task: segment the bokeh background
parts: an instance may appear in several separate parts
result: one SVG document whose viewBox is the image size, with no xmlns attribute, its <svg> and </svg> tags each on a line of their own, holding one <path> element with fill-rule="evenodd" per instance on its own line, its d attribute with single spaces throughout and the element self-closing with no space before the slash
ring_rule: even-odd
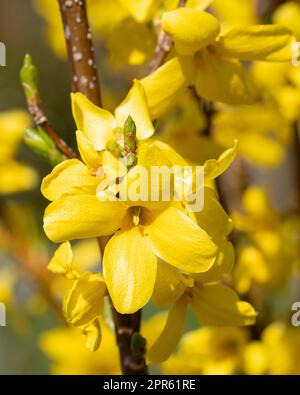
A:
<svg viewBox="0 0 300 395">
<path fill-rule="evenodd" d="M 47 273 L 46 266 L 56 247 L 45 238 L 42 228 L 43 212 L 47 204 L 46 200 L 41 196 L 38 182 L 31 190 L 12 194 L 0 194 L 0 209 L 1 223 L 8 229 L 8 233 L 0 233 L 0 300 L 7 305 L 7 327 L 0 327 L 0 374 L 44 374 L 53 373 L 51 368 L 52 360 L 41 348 L 41 335 L 50 329 L 61 325 L 61 319 L 50 305 L 47 296 L 49 290 L 44 286 L 48 280 L 59 293 L 65 286 L 60 284 Z M 43 102 L 43 107 L 51 122 L 69 144 L 75 148 L 75 125 L 73 121 L 70 106 L 70 77 L 68 65 L 62 56 L 57 56 L 47 38 L 47 7 L 43 18 L 39 13 L 36 5 L 39 1 L 25 0 L 1 0 L 0 11 L 0 41 L 7 45 L 6 67 L 0 67 L 0 114 L 5 111 L 26 108 L 23 93 L 19 79 L 19 72 L 25 53 L 30 53 L 39 71 L 40 77 L 40 90 Z M 232 167 L 224 179 L 223 193 L 231 199 L 235 189 L 231 190 L 230 174 L 241 171 L 242 183 L 263 188 L 269 198 L 277 216 L 287 216 L 295 210 L 295 201 L 299 186 L 297 180 L 299 169 L 299 156 L 293 144 L 284 147 L 284 158 L 278 166 L 265 166 L 242 157 L 242 168 L 237 165 Z M 291 305 L 300 298 L 299 276 L 296 270 L 290 270 L 289 266 L 293 258 L 283 258 L 279 263 L 280 267 L 279 276 L 282 280 L 282 285 L 269 292 L 266 298 L 260 295 L 266 291 L 261 289 L 260 278 L 254 286 L 250 300 L 258 305 L 264 300 L 264 314 L 261 325 L 278 320 L 289 323 L 291 312 Z M 104 104 L 109 110 L 124 97 L 133 77 L 138 78 L 146 73 L 147 65 L 115 67 L 108 60 L 108 53 L 100 34 L 96 36 L 96 50 L 98 66 L 101 70 L 101 82 L 104 94 Z M 35 168 L 39 181 L 52 170 L 50 165 L 21 144 L 16 155 L 17 159 Z M 293 228 L 293 242 L 288 246 L 295 254 L 299 253 L 299 233 Z M 276 222 L 269 224 L 270 231 L 282 242 L 283 238 Z M 187 332 L 197 327 L 194 318 L 190 315 L 186 327 Z M 145 309 L 144 318 L 150 318 L 156 311 L 151 304 Z M 97 257 L 91 252 L 90 267 L 97 265 Z M 271 2 L 260 0 L 261 7 L 269 8 Z M 256 196 L 258 206 L 261 202 L 259 192 Z M 271 15 L 267 14 L 265 22 L 270 21 Z M 289 278 L 285 282 L 284 277 L 288 270 Z M 300 329 L 298 329 L 298 342 L 300 346 Z M 298 120 L 300 117 L 300 103 L 298 109 Z M 255 215 L 249 221 L 256 222 Z M 268 234 L 260 236 L 265 240 Z"/>
</svg>

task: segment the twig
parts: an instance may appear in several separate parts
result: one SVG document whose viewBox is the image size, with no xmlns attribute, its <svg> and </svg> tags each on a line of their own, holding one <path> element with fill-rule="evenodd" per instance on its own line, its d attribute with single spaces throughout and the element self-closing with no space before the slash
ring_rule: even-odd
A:
<svg viewBox="0 0 300 395">
<path fill-rule="evenodd" d="M 98 79 L 91 34 L 86 12 L 86 4 L 85 0 L 58 0 L 62 16 L 68 53 L 68 58 L 72 74 L 72 89 L 75 93 L 78 91 L 82 93 L 97 106 L 102 106 L 99 81 Z M 133 314 L 123 315 L 117 312 L 113 306 L 111 306 L 112 314 L 114 322 L 117 342 L 119 349 L 122 370 L 124 374 L 148 374 L 144 353 L 137 353 L 132 344 L 133 334 L 140 332 L 140 324 L 141 310 Z M 100 248 L 102 255 L 109 238 L 105 237 L 98 238 Z"/>
<path fill-rule="evenodd" d="M 155 55 L 151 62 L 150 61 L 149 70 L 149 74 L 153 73 L 156 70 L 161 66 L 172 49 L 174 44 L 172 39 L 168 34 L 164 32 L 160 29 L 159 35 L 159 39 L 158 44 L 155 50 Z M 179 0 L 178 7 L 184 7 L 186 2 L 186 0 Z"/>
<path fill-rule="evenodd" d="M 77 157 L 76 155 L 72 150 L 66 143 L 58 134 L 48 120 L 42 108 L 42 103 L 38 87 L 38 73 L 36 68 L 32 61 L 31 56 L 27 54 L 25 57 L 23 66 L 20 73 L 21 81 L 24 91 L 27 103 L 28 109 L 36 125 L 37 126 L 42 128 L 54 142 L 58 148 L 66 157 L 71 158 Z"/>
<path fill-rule="evenodd" d="M 140 329 L 141 321 L 142 310 L 140 310 L 134 314 L 119 314 L 111 303 L 111 308 L 114 321 L 118 323 L 115 327 L 116 338 L 120 353 L 122 364 L 122 370 L 123 374 L 128 375 L 144 375 L 148 373 L 148 371 L 145 359 L 145 348 L 143 347 L 140 349 L 134 346 L 133 341 L 134 335 L 139 333 Z"/>
<path fill-rule="evenodd" d="M 294 211 L 299 214 L 300 214 L 300 134 L 298 122 L 294 122 L 294 160 L 295 166 L 294 164 L 295 174 L 295 179 L 296 187 L 294 203 L 295 209 Z"/>
</svg>

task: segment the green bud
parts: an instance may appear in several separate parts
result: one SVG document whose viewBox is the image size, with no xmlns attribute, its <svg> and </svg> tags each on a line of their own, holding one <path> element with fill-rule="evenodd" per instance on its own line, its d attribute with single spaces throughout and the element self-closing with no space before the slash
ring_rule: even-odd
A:
<svg viewBox="0 0 300 395">
<path fill-rule="evenodd" d="M 140 354 L 144 354 L 145 353 L 146 345 L 146 341 L 144 337 L 139 334 L 141 333 L 136 332 L 132 334 L 131 341 L 131 349 L 136 353 Z"/>
<path fill-rule="evenodd" d="M 125 151 L 128 152 L 135 152 L 136 150 L 136 126 L 134 120 L 130 117 L 132 116 L 128 116 L 127 120 L 125 121 L 124 128 L 124 141 Z"/>
<path fill-rule="evenodd" d="M 20 71 L 20 76 L 21 82 L 23 86 L 27 101 L 30 103 L 35 103 L 38 99 L 38 86 L 39 78 L 37 69 L 33 63 L 30 55 L 26 54 L 25 56 L 23 65 Z"/>
<path fill-rule="evenodd" d="M 50 164 L 54 166 L 61 162 L 65 159 L 64 155 L 57 149 L 53 141 L 41 128 L 37 129 L 29 128 L 31 129 L 26 129 L 24 136 L 24 142 L 31 150 L 47 160 Z"/>
<path fill-rule="evenodd" d="M 136 154 L 134 153 L 129 153 L 126 157 L 127 170 L 128 169 L 129 169 L 137 165 L 138 159 Z"/>
<path fill-rule="evenodd" d="M 106 145 L 106 149 L 114 155 L 115 157 L 120 158 L 124 157 L 124 151 L 122 147 L 118 144 L 116 140 L 112 139 L 108 141 L 107 141 Z"/>
</svg>

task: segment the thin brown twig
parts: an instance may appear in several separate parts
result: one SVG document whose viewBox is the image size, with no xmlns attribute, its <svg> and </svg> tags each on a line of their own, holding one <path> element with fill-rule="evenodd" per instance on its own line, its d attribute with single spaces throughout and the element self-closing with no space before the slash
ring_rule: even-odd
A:
<svg viewBox="0 0 300 395">
<path fill-rule="evenodd" d="M 150 61 L 149 70 L 149 74 L 153 73 L 156 70 L 162 65 L 165 60 L 172 49 L 174 44 L 172 38 L 160 28 L 159 31 L 159 38 L 157 46 L 155 50 L 155 55 L 151 62 Z M 186 2 L 186 0 L 179 0 L 178 7 L 184 7 Z"/>
<path fill-rule="evenodd" d="M 54 128 L 50 123 L 47 118 L 43 110 L 42 106 L 42 102 L 40 96 L 38 91 L 30 101 L 27 100 L 27 106 L 30 113 L 33 119 L 35 124 L 43 129 L 54 142 L 59 150 L 68 158 L 73 158 L 77 157 L 73 151 L 67 144 L 59 135 Z M 24 89 L 26 88 L 24 85 Z"/>
<path fill-rule="evenodd" d="M 94 52 L 91 33 L 87 17 L 85 0 L 58 0 L 62 16 L 68 53 L 68 58 L 72 74 L 72 91 L 82 93 L 97 106 L 102 106 L 99 81 L 94 56 Z M 141 311 L 131 314 L 124 315 L 117 312 L 113 306 L 111 306 L 112 314 L 115 327 L 116 338 L 120 353 L 120 358 L 122 370 L 124 374 L 148 374 L 144 353 L 136 353 L 132 346 L 132 340 L 133 334 L 140 332 Z M 102 257 L 109 238 L 105 237 L 98 238 Z"/>
<path fill-rule="evenodd" d="M 295 122 L 294 127 L 294 160 L 295 178 L 296 188 L 294 202 L 294 211 L 298 214 L 300 214 L 300 135 L 299 126 L 298 122 Z"/>
</svg>

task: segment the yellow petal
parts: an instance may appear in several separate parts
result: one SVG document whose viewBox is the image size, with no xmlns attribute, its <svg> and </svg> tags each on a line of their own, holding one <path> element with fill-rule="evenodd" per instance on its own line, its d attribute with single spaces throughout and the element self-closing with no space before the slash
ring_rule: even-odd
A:
<svg viewBox="0 0 300 395">
<path fill-rule="evenodd" d="M 138 156 L 139 164 L 149 167 L 154 166 L 158 163 L 159 166 L 172 166 L 176 165 L 181 166 L 187 166 L 188 164 L 186 160 L 181 156 L 169 145 L 159 140 L 150 139 L 150 140 L 144 142 L 139 144 L 138 151 Z"/>
<path fill-rule="evenodd" d="M 250 132 L 244 132 L 239 137 L 239 150 L 240 154 L 251 160 L 253 162 L 263 166 L 278 166 L 284 160 L 285 154 L 284 146 L 276 140 L 271 137 L 265 136 L 261 134 Z"/>
<path fill-rule="evenodd" d="M 184 292 L 186 287 L 184 283 L 182 278 L 182 274 L 174 267 L 164 262 L 158 262 L 157 273 L 155 285 L 152 297 L 154 304 L 159 307 L 162 307 L 168 304 L 172 304 L 181 297 Z"/>
<path fill-rule="evenodd" d="M 91 102 L 81 93 L 78 92 L 74 94 L 71 94 L 72 104 L 72 110 L 73 114 L 78 130 L 82 131 L 92 143 L 96 150 L 100 150 L 105 149 L 106 143 L 109 139 L 113 138 L 113 131 L 116 126 L 115 121 L 113 115 L 109 112 L 96 106 Z"/>
<path fill-rule="evenodd" d="M 41 187 L 41 192 L 47 199 L 53 201 L 65 194 L 81 194 L 92 193 L 96 191 L 96 187 L 99 182 L 96 177 L 92 176 L 85 165 L 77 159 L 71 159 L 60 163 L 54 168 L 50 174 L 43 179 Z"/>
<path fill-rule="evenodd" d="M 242 66 L 238 61 L 224 58 L 204 50 L 196 54 L 197 75 L 196 76 L 196 88 L 197 92 L 200 96 L 212 101 L 217 101 L 234 105 L 248 104 L 253 103 L 255 96 L 254 88 L 247 76 Z"/>
<path fill-rule="evenodd" d="M 168 359 L 170 355 L 174 352 L 179 341 L 182 335 L 185 324 L 187 306 L 185 302 L 181 299 L 176 302 L 170 311 L 168 317 L 167 321 L 164 328 L 162 332 L 158 338 L 154 343 L 150 349 L 148 353 L 148 359 L 154 363 L 162 362 Z"/>
<path fill-rule="evenodd" d="M 166 110 L 174 101 L 182 88 L 188 85 L 192 78 L 195 72 L 194 64 L 191 57 L 175 57 L 167 62 L 162 66 L 148 76 L 142 79 L 141 82 L 144 87 L 150 112 L 153 119 L 157 118 L 166 111 Z"/>
<path fill-rule="evenodd" d="M 109 235 L 116 231 L 120 226 L 120 222 L 124 213 L 124 205 L 118 201 L 110 201 L 100 202 L 95 196 L 89 195 L 66 195 L 51 203 L 46 209 L 44 217 L 44 230 L 51 241 L 58 243 L 68 240 L 95 237 L 103 235 Z"/>
<path fill-rule="evenodd" d="M 37 184 L 38 180 L 37 174 L 34 169 L 24 164 L 19 163 L 15 161 L 11 160 L 1 164 L 0 167 L 0 195 L 4 195 L 26 191 L 32 189 Z"/>
<path fill-rule="evenodd" d="M 205 47 L 213 41 L 218 36 L 220 29 L 217 19 L 212 15 L 197 9 L 196 9 L 182 7 L 175 10 L 163 13 L 162 26 L 165 32 L 169 34 L 175 42 L 175 46 L 178 52 L 183 55 L 191 55 L 197 51 Z"/>
<path fill-rule="evenodd" d="M 93 169 L 97 169 L 100 165 L 101 163 L 99 154 L 95 149 L 92 143 L 86 136 L 82 131 L 76 131 L 76 136 L 78 149 L 81 157 L 84 162 L 89 168 Z"/>
<path fill-rule="evenodd" d="M 100 264 L 100 259 L 101 259 L 98 241 L 95 238 L 91 239 L 80 241 L 75 244 L 72 249 L 73 255 L 72 267 L 81 272 L 86 271 L 91 271 Z"/>
<path fill-rule="evenodd" d="M 232 221 L 227 214 L 217 199 L 215 191 L 208 187 L 204 187 L 204 206 L 202 210 L 195 213 L 197 220 L 198 225 L 208 233 L 215 239 L 223 238 L 226 235 L 232 230 Z"/>
<path fill-rule="evenodd" d="M 81 277 L 74 282 L 73 286 L 65 298 L 63 307 L 66 320 L 71 324 L 75 326 L 81 326 L 89 324 L 102 314 L 104 301 L 104 297 L 106 292 L 106 287 L 101 274 L 99 273 L 84 273 Z"/>
<path fill-rule="evenodd" d="M 117 68 L 125 64 L 135 65 L 139 65 L 144 63 L 152 58 L 154 54 L 156 45 L 156 36 L 154 30 L 149 29 L 147 25 L 138 23 L 132 19 L 127 18 L 120 23 L 112 32 L 109 37 L 107 44 L 110 56 L 110 62 Z M 128 45 L 128 37 L 130 37 L 130 45 Z"/>
<path fill-rule="evenodd" d="M 153 245 L 157 254 L 168 263 L 185 271 L 193 273 L 199 273 L 208 270 L 213 264 L 216 257 L 217 247 L 212 240 L 209 235 L 196 224 L 186 215 L 181 211 L 174 207 L 170 207 L 164 211 L 153 219 L 152 223 L 146 226 L 145 230 L 149 235 Z"/>
<path fill-rule="evenodd" d="M 235 0 L 214 0 L 212 5 L 213 11 L 217 14 L 218 20 L 222 20 L 222 28 L 225 24 L 225 28 L 232 27 L 232 26 L 249 25 L 258 24 L 258 17 L 256 8 L 252 0 L 239 0 L 238 2 Z"/>
<path fill-rule="evenodd" d="M 99 348 L 101 341 L 101 329 L 99 319 L 97 318 L 91 323 L 84 327 L 83 332 L 85 336 L 86 334 L 86 347 L 90 350 L 94 352 L 95 351 Z"/>
<path fill-rule="evenodd" d="M 136 21 L 141 22 L 145 22 L 150 18 L 151 12 L 156 4 L 156 0 L 118 0 L 118 1 L 122 6 L 125 9 L 129 12 Z"/>
<path fill-rule="evenodd" d="M 71 246 L 69 242 L 67 241 L 59 246 L 59 247 L 55 252 L 47 267 L 49 271 L 50 271 L 56 274 L 66 274 L 70 272 L 71 270 L 71 266 L 73 258 L 73 256 Z"/>
<path fill-rule="evenodd" d="M 0 113 L 0 162 L 4 162 L 13 157 L 14 154 L 19 144 L 21 143 L 24 132 L 25 129 L 30 126 L 31 122 L 30 116 L 25 111 L 21 110 L 8 110 Z"/>
<path fill-rule="evenodd" d="M 210 180 L 214 179 L 226 171 L 231 164 L 235 159 L 237 154 L 238 148 L 238 143 L 235 139 L 234 146 L 228 149 L 221 154 L 218 159 L 210 159 L 204 163 L 204 172 L 206 180 Z"/>
<path fill-rule="evenodd" d="M 274 23 L 279 25 L 284 26 L 293 31 L 293 33 L 296 37 L 298 42 L 300 39 L 300 27 L 299 23 L 300 17 L 300 5 L 296 2 L 289 1 L 284 3 L 277 7 L 272 16 Z"/>
<path fill-rule="evenodd" d="M 207 284 L 195 289 L 194 297 L 191 302 L 191 306 L 199 321 L 204 325 L 227 326 L 236 326 L 251 325 L 255 323 L 256 312 L 250 304 L 240 300 L 234 291 L 228 287 L 220 284 Z"/>
<path fill-rule="evenodd" d="M 218 44 L 224 56 L 233 57 L 242 60 L 253 60 L 276 61 L 290 61 L 292 57 L 292 43 L 294 39 L 291 34 L 290 30 L 284 27 L 276 25 L 256 25 L 233 29 L 223 36 L 219 38 Z"/>
<path fill-rule="evenodd" d="M 214 282 L 220 280 L 224 274 L 230 273 L 233 267 L 235 255 L 234 250 L 232 243 L 231 243 L 226 240 L 224 240 L 219 250 L 215 263 L 209 271 L 192 276 L 198 280 L 202 283 Z"/>
<path fill-rule="evenodd" d="M 157 267 L 157 260 L 152 250 L 148 237 L 142 235 L 139 227 L 133 227 L 132 229 L 118 232 L 110 239 L 105 249 L 103 263 L 104 277 L 111 297 L 114 305 L 117 311 L 123 314 L 133 313 L 144 306 L 150 298 L 153 291 Z"/>
<path fill-rule="evenodd" d="M 135 80 L 133 85 L 124 101 L 116 108 L 115 113 L 116 122 L 119 127 L 123 128 L 128 116 L 131 116 L 134 121 L 136 125 L 136 130 L 137 138 L 141 140 L 151 137 L 155 130 L 151 121 L 147 100 L 144 88 L 140 81 Z"/>
<path fill-rule="evenodd" d="M 186 7 L 200 9 L 200 10 L 204 10 L 210 6 L 213 2 L 215 0 L 187 0 L 186 5 Z M 177 7 L 177 4 L 176 5 Z"/>
<path fill-rule="evenodd" d="M 270 351 L 266 345 L 260 341 L 253 341 L 247 345 L 244 352 L 244 365 L 245 373 L 249 375 L 261 375 L 266 374 L 270 362 L 269 357 L 270 359 Z"/>
</svg>

